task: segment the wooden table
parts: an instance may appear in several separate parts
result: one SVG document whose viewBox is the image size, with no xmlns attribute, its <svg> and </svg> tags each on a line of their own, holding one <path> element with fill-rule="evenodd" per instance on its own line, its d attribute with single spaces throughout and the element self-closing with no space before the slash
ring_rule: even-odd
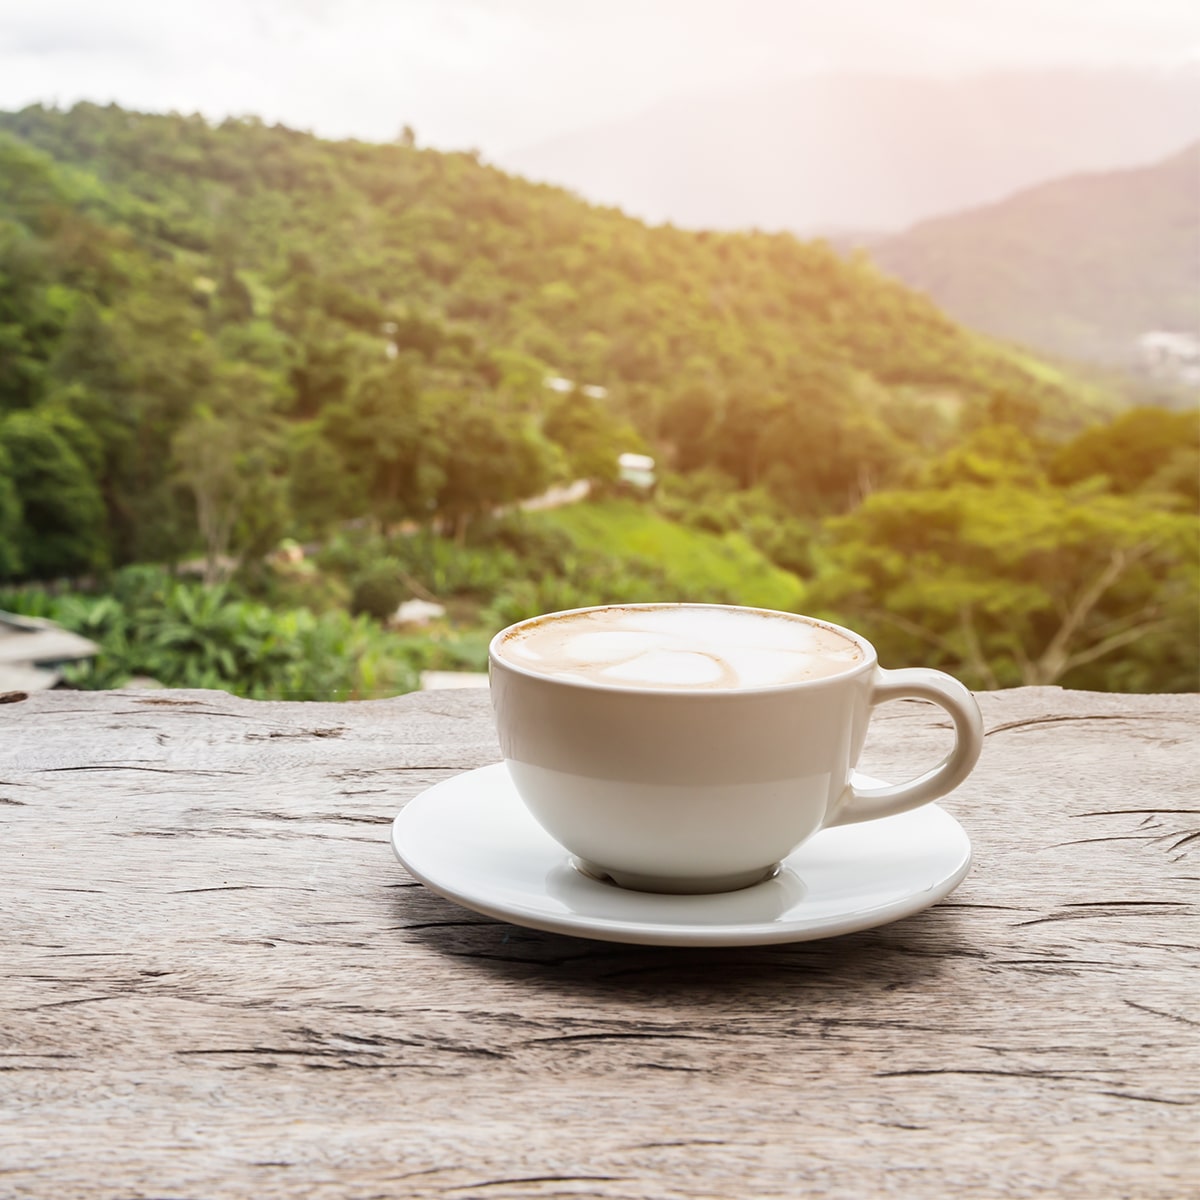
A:
<svg viewBox="0 0 1200 1200">
<path fill-rule="evenodd" d="M 400 806 L 431 783 L 498 758 L 486 694 L 441 692 L 363 704 L 263 704 L 211 692 L 45 693 L 0 706 L 0 814 L 5 844 L 0 892 L 0 1196 L 45 1198 L 512 1197 L 1194 1197 L 1200 1194 L 1200 795 L 1197 697 L 1140 697 L 1028 689 L 980 696 L 989 736 L 977 773 L 946 803 L 973 836 L 973 874 L 947 902 L 898 924 L 838 939 L 766 948 L 680 951 L 586 941 L 508 926 L 456 907 L 405 876 L 388 847 L 389 824 Z M 934 710 L 901 702 L 878 714 L 864 768 L 894 778 L 927 762 L 949 736 Z"/>
</svg>

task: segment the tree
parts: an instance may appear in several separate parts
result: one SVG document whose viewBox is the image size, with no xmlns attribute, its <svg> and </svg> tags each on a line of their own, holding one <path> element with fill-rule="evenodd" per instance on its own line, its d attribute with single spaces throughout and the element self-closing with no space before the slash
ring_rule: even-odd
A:
<svg viewBox="0 0 1200 1200">
<path fill-rule="evenodd" d="M 659 424 L 658 435 L 669 445 L 676 468 L 685 473 L 714 465 L 714 448 L 718 438 L 724 403 L 715 388 L 705 383 L 693 383 L 686 386 L 666 402 Z"/>
<path fill-rule="evenodd" d="M 572 477 L 607 483 L 616 482 L 619 472 L 618 457 L 624 451 L 641 448 L 641 439 L 631 427 L 617 418 L 610 407 L 602 400 L 575 391 L 555 398 L 548 407 L 542 426 L 543 434 L 563 449 Z"/>
<path fill-rule="evenodd" d="M 54 280 L 49 268 L 45 245 L 20 226 L 6 219 L 0 204 L 0 411 L 32 407 L 44 394 L 47 361 L 59 332 L 62 316 L 48 296 L 48 286 Z M 0 136 L 0 186 L 4 180 L 5 161 L 3 154 L 4 140 Z"/>
<path fill-rule="evenodd" d="M 45 232 L 70 199 L 68 193 L 52 159 L 4 132 L 0 132 L 0 209 L 39 233 Z"/>
<path fill-rule="evenodd" d="M 291 423 L 286 428 L 287 473 L 289 492 L 288 504 L 295 522 L 294 537 L 323 537 L 340 521 L 362 514 L 367 503 L 359 476 L 326 434 L 324 422 L 317 419 Z"/>
<path fill-rule="evenodd" d="M 1198 531 L 1194 520 L 1136 497 L 1106 495 L 1096 490 L 960 483 L 941 489 L 878 492 L 852 514 L 829 522 L 828 566 L 813 588 L 812 601 L 869 631 L 896 661 L 928 661 L 965 673 L 975 685 L 1053 684 L 1119 653 L 1136 657 L 1165 637 L 1179 655 L 1194 657 L 1197 590 Z M 1153 655 L 1129 679 L 1144 688 L 1179 686 L 1175 663 L 1156 662 Z"/>
<path fill-rule="evenodd" d="M 1200 415 L 1195 412 L 1170 412 L 1161 408 L 1143 407 L 1129 410 L 1107 424 L 1089 428 L 1059 449 L 1051 465 L 1052 478 L 1059 483 L 1069 484 L 1097 477 L 1103 477 L 1113 490 L 1126 493 L 1146 488 L 1174 491 L 1187 500 L 1193 509 L 1200 503 Z"/>
<path fill-rule="evenodd" d="M 22 534 L 23 516 L 20 500 L 13 476 L 13 469 L 7 449 L 0 442 L 0 578 L 11 578 L 20 574 L 21 558 L 19 551 L 19 543 Z"/>
<path fill-rule="evenodd" d="M 556 459 L 553 447 L 539 434 L 527 418 L 495 410 L 478 397 L 443 396 L 439 415 L 447 442 L 454 449 L 443 465 L 443 478 L 436 497 L 436 510 L 459 541 L 463 541 L 469 522 L 502 506 L 541 493 L 553 476 Z"/>
<path fill-rule="evenodd" d="M 68 412 L 42 406 L 33 410 L 13 412 L 0 419 L 0 458 L 7 458 L 8 493 L 16 492 L 22 516 L 7 556 L 12 571 L 17 564 L 25 575 L 35 578 L 48 578 L 85 572 L 105 565 L 108 556 L 104 502 L 88 463 L 89 431 Z M 9 500 L 7 522 L 12 528 L 14 508 Z M 4 486 L 0 482 L 0 506 L 4 506 Z"/>
<path fill-rule="evenodd" d="M 976 484 L 982 486 L 1009 484 L 1021 487 L 1043 487 L 1046 483 L 1046 473 L 1037 449 L 1025 433 L 1014 424 L 980 426 L 940 457 L 925 465 L 919 473 L 920 485 L 924 487 L 950 487 L 960 484 Z"/>
<path fill-rule="evenodd" d="M 352 509 L 346 516 L 373 515 L 383 528 L 407 519 L 425 520 L 430 516 L 434 498 L 443 481 L 443 464 L 447 446 L 444 424 L 435 416 L 433 402 L 420 388 L 412 363 L 402 356 L 359 377 L 346 400 L 329 408 L 322 416 L 322 426 L 329 441 L 340 453 L 347 475 L 356 482 L 353 497 L 348 491 L 342 498 Z"/>
<path fill-rule="evenodd" d="M 261 374 L 248 366 L 222 368 L 204 403 L 200 404 L 172 439 L 172 456 L 178 481 L 191 493 L 205 556 L 204 582 L 214 584 L 229 576 L 244 552 L 263 550 L 284 532 L 286 483 L 282 471 L 284 452 L 271 410 L 271 392 Z"/>
<path fill-rule="evenodd" d="M 102 387 L 95 383 L 88 390 L 104 409 L 95 426 L 103 432 L 108 461 L 103 483 L 113 517 L 114 555 L 121 561 L 166 561 L 194 548 L 195 525 L 174 475 L 172 439 L 201 404 L 224 413 L 219 393 L 221 358 L 213 341 L 202 331 L 201 313 L 176 277 L 162 264 L 151 264 L 120 294 L 107 320 L 121 364 L 121 372 Z"/>
</svg>

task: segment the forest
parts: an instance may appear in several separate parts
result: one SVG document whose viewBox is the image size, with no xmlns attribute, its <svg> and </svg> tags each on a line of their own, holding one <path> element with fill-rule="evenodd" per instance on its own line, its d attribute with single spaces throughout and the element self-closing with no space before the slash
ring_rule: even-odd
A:
<svg viewBox="0 0 1200 1200">
<path fill-rule="evenodd" d="M 888 665 L 940 665 L 979 689 L 1038 683 L 1136 692 L 1200 688 L 1200 425 L 1195 411 L 1148 404 L 962 327 L 859 255 L 784 234 L 691 232 L 642 222 L 491 168 L 474 154 L 425 150 L 406 127 L 390 145 L 331 141 L 250 118 L 220 122 L 84 104 L 0 114 L 0 608 L 51 617 L 101 642 L 103 653 L 71 678 L 76 687 L 115 687 L 132 675 L 259 696 L 364 697 L 410 690 L 427 667 L 481 669 L 489 633 L 521 615 L 613 599 L 742 602 L 809 612 L 862 630 Z M 575 478 L 592 482 L 589 501 L 549 512 L 519 512 L 516 502 Z M 413 596 L 441 601 L 447 617 L 424 632 L 389 627 L 397 603 Z M 632 495 L 617 476 L 622 451 L 652 454 L 659 478 L 653 493 Z"/>
</svg>

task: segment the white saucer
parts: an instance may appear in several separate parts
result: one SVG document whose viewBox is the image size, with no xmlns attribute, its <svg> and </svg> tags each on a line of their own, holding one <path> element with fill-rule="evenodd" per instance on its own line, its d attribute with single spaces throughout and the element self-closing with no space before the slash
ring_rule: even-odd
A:
<svg viewBox="0 0 1200 1200">
<path fill-rule="evenodd" d="M 445 780 L 414 798 L 394 819 L 392 837 L 394 852 L 410 873 L 437 893 L 468 908 L 499 919 L 545 931 L 618 942 L 687 946 L 735 946 L 800 941 L 849 933 L 887 923 L 921 911 L 947 896 L 967 875 L 972 851 L 965 831 L 951 815 L 932 803 L 898 816 L 826 830 L 789 855 L 773 878 L 740 891 L 708 895 L 662 895 L 631 891 L 585 876 L 572 866 L 568 852 L 537 825 L 516 794 L 503 762 Z"/>
</svg>

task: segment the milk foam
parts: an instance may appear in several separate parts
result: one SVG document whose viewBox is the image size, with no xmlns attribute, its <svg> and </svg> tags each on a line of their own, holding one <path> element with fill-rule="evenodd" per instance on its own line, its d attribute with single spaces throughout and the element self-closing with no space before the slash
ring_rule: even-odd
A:
<svg viewBox="0 0 1200 1200">
<path fill-rule="evenodd" d="M 616 607 L 538 621 L 507 637 L 499 647 L 503 659 L 537 673 L 621 686 L 690 690 L 764 687 L 831 676 L 850 669 L 864 658 L 862 648 L 841 634 L 801 618 L 728 609 L 683 606 L 645 609 Z"/>
</svg>

